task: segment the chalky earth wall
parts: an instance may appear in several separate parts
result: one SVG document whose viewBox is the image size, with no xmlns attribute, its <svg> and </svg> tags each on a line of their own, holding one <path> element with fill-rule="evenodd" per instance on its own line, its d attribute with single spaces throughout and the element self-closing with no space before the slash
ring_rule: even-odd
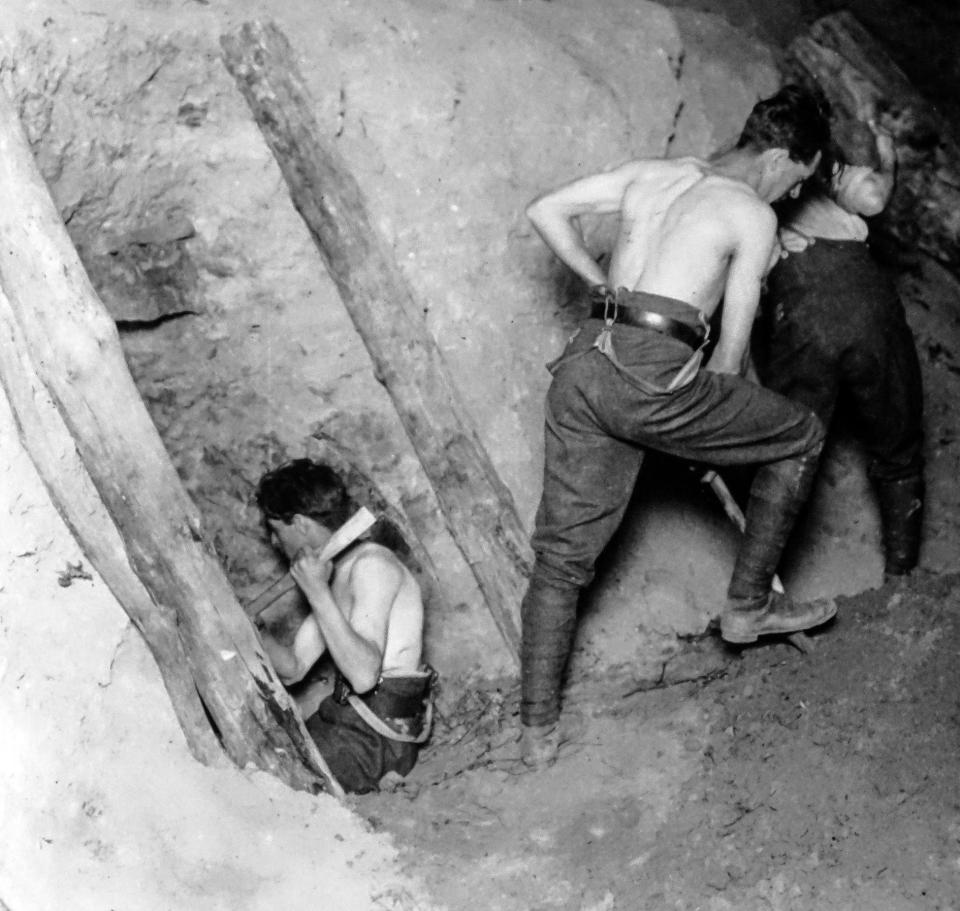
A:
<svg viewBox="0 0 960 911">
<path fill-rule="evenodd" d="M 468 676 L 493 676 L 511 669 L 468 567 L 446 530 L 436 499 L 252 116 L 221 61 L 219 38 L 250 18 L 271 19 L 288 35 L 315 105 L 321 131 L 346 159 L 366 196 L 373 219 L 422 305 L 424 322 L 447 360 L 465 409 L 529 528 L 539 495 L 545 364 L 556 356 L 581 313 L 580 291 L 529 227 L 523 206 L 544 188 L 635 156 L 709 152 L 733 141 L 749 107 L 780 82 L 772 51 L 715 16 L 632 2 L 546 4 L 327 3 L 205 4 L 146 3 L 122 16 L 113 4 L 94 0 L 80 14 L 64 3 L 23 4 L 7 27 L 0 76 L 19 105 L 36 157 L 95 287 L 119 326 L 130 369 L 185 485 L 202 510 L 207 529 L 240 596 L 247 599 L 280 568 L 262 533 L 249 497 L 261 471 L 290 457 L 321 454 L 330 440 L 415 527 L 440 581 L 430 592 L 427 649 L 436 667 Z M 677 637 L 701 633 L 719 606 L 735 543 L 732 530 L 690 475 L 640 495 L 603 579 L 587 599 L 576 660 L 658 669 L 677 648 Z M 794 582 L 801 594 L 838 583 L 825 568 L 853 519 L 860 527 L 851 546 L 863 552 L 838 588 L 861 589 L 878 575 L 875 525 L 854 453 L 843 455 L 826 508 L 835 508 L 838 489 L 858 506 L 828 523 L 829 535 L 812 543 L 822 563 Z M 599 253 L 611 225 L 584 225 Z"/>
</svg>

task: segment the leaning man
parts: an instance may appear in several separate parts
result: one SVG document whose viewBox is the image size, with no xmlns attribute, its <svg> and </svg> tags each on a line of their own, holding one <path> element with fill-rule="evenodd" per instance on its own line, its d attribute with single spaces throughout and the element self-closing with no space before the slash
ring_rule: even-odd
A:
<svg viewBox="0 0 960 911">
<path fill-rule="evenodd" d="M 405 777 L 416 763 L 419 747 L 429 733 L 428 707 L 433 671 L 421 664 L 424 610 L 419 584 L 394 552 L 366 536 L 331 561 L 319 555 L 333 532 L 349 517 L 352 505 L 341 480 L 330 468 L 308 459 L 296 459 L 262 476 L 255 496 L 275 546 L 287 556 L 291 575 L 311 608 L 288 646 L 264 631 L 263 644 L 283 684 L 298 683 L 325 651 L 336 665 L 335 690 L 306 721 L 306 726 L 335 778 L 347 792 L 362 793 L 377 790 L 381 779 L 389 773 Z"/>
<path fill-rule="evenodd" d="M 560 678 L 572 646 L 579 592 L 593 577 L 595 561 L 622 520 L 647 449 L 714 466 L 757 465 L 746 513 L 746 529 L 721 615 L 721 636 L 734 644 L 805 630 L 826 622 L 837 610 L 831 603 L 796 604 L 771 592 L 772 578 L 797 515 L 811 488 L 823 439 L 823 427 L 813 412 L 743 378 L 763 278 L 778 257 L 776 217 L 770 203 L 798 188 L 814 171 L 830 135 L 826 111 L 815 97 L 794 85 L 755 105 L 736 147 L 708 160 L 694 158 L 634 160 L 610 171 L 583 177 L 539 197 L 527 208 L 528 217 L 553 253 L 591 289 L 591 309 L 579 332 L 555 364 L 546 409 L 544 486 L 533 539 L 536 561 L 522 608 L 522 741 L 525 760 L 538 767 L 557 756 Z M 583 240 L 578 221 L 583 215 L 618 217 L 619 227 L 608 269 L 602 269 Z M 708 362 L 701 368 L 709 321 L 724 301 L 718 342 Z"/>
</svg>

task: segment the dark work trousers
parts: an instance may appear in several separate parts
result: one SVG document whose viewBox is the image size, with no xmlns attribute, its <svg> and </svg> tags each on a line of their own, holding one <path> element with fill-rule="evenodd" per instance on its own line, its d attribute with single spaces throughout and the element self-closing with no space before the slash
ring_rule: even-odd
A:
<svg viewBox="0 0 960 911">
<path fill-rule="evenodd" d="M 923 400 L 921 374 L 915 344 L 893 281 L 874 259 L 866 242 L 818 239 L 802 253 L 788 255 L 772 271 L 762 309 L 768 354 L 759 366 L 765 385 L 814 410 L 828 427 L 841 395 L 848 401 L 854 436 L 862 442 L 869 460 L 868 474 L 875 483 L 920 476 L 923 468 Z"/>
<path fill-rule="evenodd" d="M 390 771 L 406 776 L 413 768 L 419 755 L 419 744 L 393 740 L 372 729 L 347 701 L 338 681 L 338 690 L 321 702 L 317 712 L 306 721 L 306 727 L 335 778 L 348 793 L 363 793 L 378 790 L 379 781 Z M 362 697 L 374 713 L 399 732 L 415 736 L 421 731 L 424 715 L 424 701 L 429 695 L 430 677 L 423 674 L 382 678 L 373 692 Z"/>
<path fill-rule="evenodd" d="M 546 404 L 544 485 L 532 542 L 536 562 L 523 606 L 522 719 L 527 726 L 553 723 L 559 712 L 559 679 L 572 644 L 579 591 L 592 579 L 595 562 L 622 521 L 647 448 L 714 466 L 769 464 L 793 458 L 816 458 L 823 441 L 822 424 L 810 410 L 740 377 L 699 370 L 688 383 L 672 390 L 666 389 L 694 353 L 686 343 L 652 330 L 617 324 L 610 327 L 613 359 L 594 345 L 606 325 L 599 319 L 588 319 L 569 343 L 562 357 L 550 366 L 553 377 Z M 653 296 L 630 294 L 626 303 L 663 312 Z M 678 318 L 678 306 L 694 315 L 689 322 L 695 326 L 698 310 L 673 300 L 669 315 Z"/>
</svg>

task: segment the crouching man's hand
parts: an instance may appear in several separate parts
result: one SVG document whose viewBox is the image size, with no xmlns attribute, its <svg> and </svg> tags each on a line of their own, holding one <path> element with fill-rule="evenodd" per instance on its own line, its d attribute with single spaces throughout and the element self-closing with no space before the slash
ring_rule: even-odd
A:
<svg viewBox="0 0 960 911">
<path fill-rule="evenodd" d="M 323 559 L 318 551 L 305 548 L 298 553 L 290 567 L 290 574 L 304 593 L 308 598 L 314 593 L 319 593 L 329 589 L 329 581 L 332 574 L 333 566 L 332 561 Z"/>
</svg>

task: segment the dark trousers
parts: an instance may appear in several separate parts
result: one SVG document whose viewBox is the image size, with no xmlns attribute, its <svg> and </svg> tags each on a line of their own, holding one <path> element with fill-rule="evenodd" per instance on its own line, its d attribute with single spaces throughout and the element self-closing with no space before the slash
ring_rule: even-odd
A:
<svg viewBox="0 0 960 911">
<path fill-rule="evenodd" d="M 868 473 L 872 481 L 885 482 L 921 476 L 923 467 L 923 399 L 921 373 L 914 341 L 893 282 L 874 261 L 866 243 L 819 239 L 804 252 L 790 255 L 772 271 L 764 307 L 767 353 L 760 366 L 765 385 L 814 410 L 828 427 L 839 401 L 845 398 L 853 435 L 862 442 L 869 460 Z"/>
<path fill-rule="evenodd" d="M 689 383 L 673 390 L 666 389 L 694 352 L 685 343 L 649 329 L 613 325 L 611 341 L 615 361 L 593 346 L 605 323 L 591 318 L 570 341 L 563 356 L 551 366 L 554 378 L 547 395 L 543 492 L 532 542 L 536 563 L 523 606 L 523 674 L 522 717 L 525 724 L 548 724 L 557 718 L 559 677 L 571 647 L 579 592 L 593 577 L 595 561 L 621 523 L 647 448 L 713 466 L 775 465 L 787 459 L 815 459 L 823 443 L 823 425 L 809 409 L 739 377 L 699 371 Z M 633 295 L 637 303 L 643 305 L 643 296 Z"/>
<path fill-rule="evenodd" d="M 364 793 L 378 790 L 380 780 L 390 771 L 406 776 L 413 768 L 419 755 L 419 744 L 393 740 L 372 729 L 346 700 L 346 694 L 338 680 L 338 689 L 321 703 L 317 712 L 306 721 L 306 727 L 333 775 L 348 793 Z M 431 681 L 429 676 L 413 675 L 383 678 L 374 691 L 362 698 L 370 708 L 392 728 L 414 736 L 420 733 L 424 715 L 424 700 L 428 698 Z"/>
</svg>

